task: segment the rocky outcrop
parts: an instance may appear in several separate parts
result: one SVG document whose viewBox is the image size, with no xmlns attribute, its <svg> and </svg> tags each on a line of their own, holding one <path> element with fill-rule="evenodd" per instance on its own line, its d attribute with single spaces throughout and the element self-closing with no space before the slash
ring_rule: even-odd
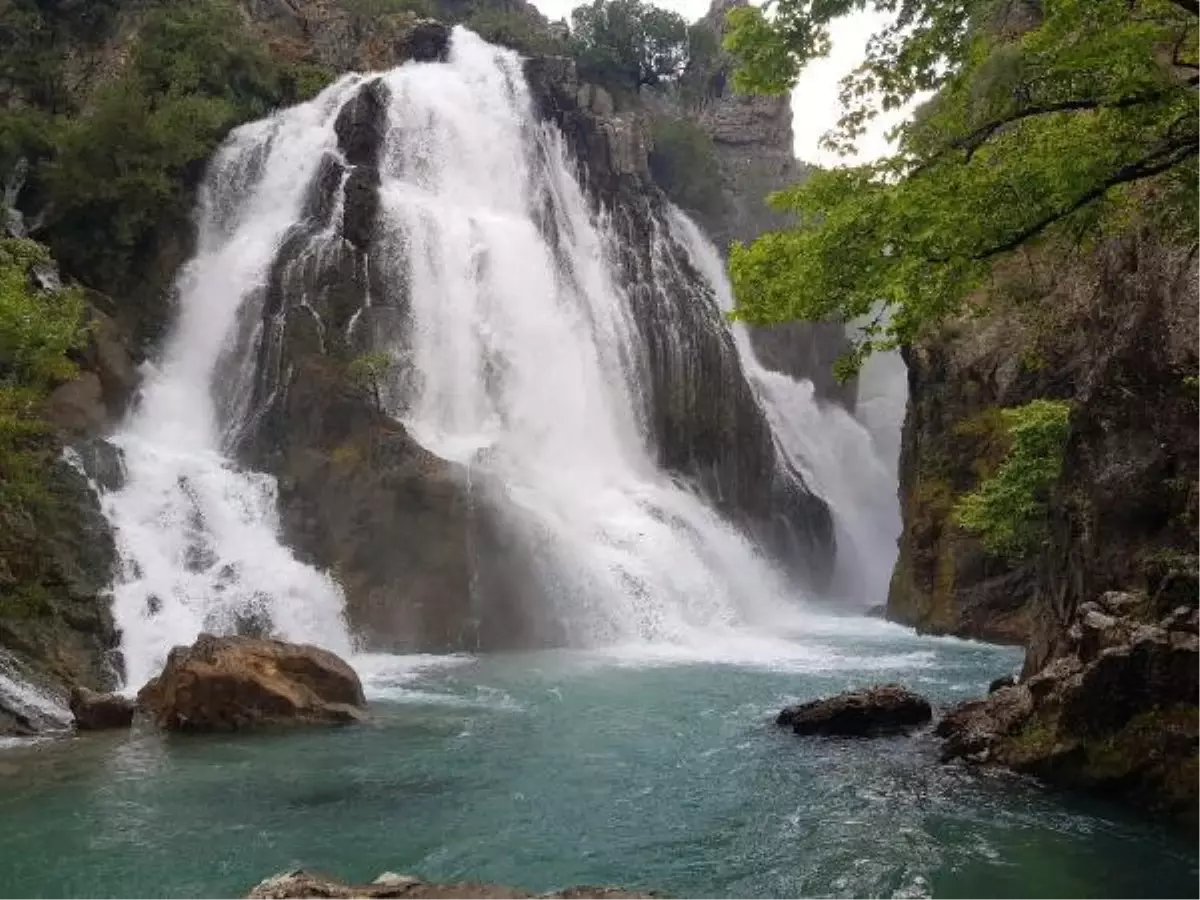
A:
<svg viewBox="0 0 1200 900">
<path fill-rule="evenodd" d="M 362 720 L 366 703 L 357 674 L 333 653 L 316 647 L 257 638 L 200 636 L 191 647 L 174 647 L 161 674 L 138 691 L 137 706 L 163 728 L 179 731 L 235 731 L 270 725 L 341 724 Z"/>
<path fill-rule="evenodd" d="M 303 869 L 279 874 L 265 880 L 251 890 L 247 897 L 256 900 L 284 900 L 288 898 L 528 898 L 537 896 L 551 898 L 632 898 L 657 896 L 652 893 L 632 893 L 610 887 L 579 886 L 541 895 L 535 895 L 504 886 L 469 882 L 441 883 L 426 882 L 414 877 L 385 872 L 369 884 L 351 885 Z"/>
<path fill-rule="evenodd" d="M 70 708 L 76 728 L 82 730 L 102 730 L 128 728 L 132 723 L 136 706 L 131 699 L 116 693 L 99 693 L 78 686 L 72 690 L 70 698 Z"/>
<path fill-rule="evenodd" d="M 1139 805 L 1195 821 L 1198 797 L 1197 746 L 1200 732 L 1197 708 L 1199 654 L 1196 607 L 1181 607 L 1154 624 L 1146 624 L 1140 617 L 1151 601 L 1146 596 L 1112 592 L 1081 606 L 1063 640 L 1062 652 L 1043 668 L 1015 685 L 1000 688 L 986 698 L 959 705 L 937 724 L 945 758 L 1002 765 L 1062 784 L 1117 793 Z"/>
<path fill-rule="evenodd" d="M 850 691 L 828 698 L 820 699 L 785 708 L 779 713 L 776 722 L 779 726 L 791 728 L 797 735 L 811 735 L 865 737 L 904 733 L 928 723 L 932 716 L 931 706 L 926 699 L 899 685 L 889 684 Z"/>
<path fill-rule="evenodd" d="M 1031 645 L 1026 672 L 1040 670 L 1055 654 L 1079 604 L 1110 590 L 1140 590 L 1153 599 L 1152 615 L 1160 615 L 1182 603 L 1194 604 L 1197 590 L 1195 264 L 1186 252 L 1164 248 L 1144 234 L 1109 243 L 1093 254 L 1067 261 L 1037 256 L 996 274 L 999 287 L 988 298 L 990 314 L 968 316 L 906 349 L 910 399 L 904 427 L 900 469 L 900 499 L 904 527 L 888 602 L 889 617 L 922 630 Z M 953 522 L 954 503 L 998 467 L 1007 450 L 998 409 L 1025 404 L 1038 397 L 1071 402 L 1070 430 L 1062 474 L 1049 499 L 1049 539 L 1043 547 L 1021 559 L 995 558 Z"/>
</svg>

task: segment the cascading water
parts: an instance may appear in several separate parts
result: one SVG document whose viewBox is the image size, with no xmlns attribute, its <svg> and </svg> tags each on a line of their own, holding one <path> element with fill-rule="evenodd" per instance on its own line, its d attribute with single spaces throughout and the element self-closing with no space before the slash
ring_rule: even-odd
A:
<svg viewBox="0 0 1200 900">
<path fill-rule="evenodd" d="M 518 58 L 459 28 L 448 64 L 404 66 L 385 76 L 391 99 L 381 198 L 381 225 L 406 252 L 394 255 L 392 279 L 407 281 L 412 303 L 411 333 L 403 342 L 419 381 L 403 415 L 412 433 L 438 455 L 470 463 L 501 489 L 511 524 L 532 536 L 534 564 L 542 579 L 556 584 L 552 599 L 569 643 L 591 645 L 639 639 L 685 641 L 695 629 L 762 620 L 785 592 L 777 574 L 749 542 L 696 496 L 655 468 L 639 418 L 639 356 L 629 302 L 616 280 L 608 252 L 615 238 L 591 214 L 557 130 L 536 122 Z"/>
<path fill-rule="evenodd" d="M 381 76 L 388 98 L 373 252 L 381 277 L 371 288 L 396 295 L 377 299 L 408 310 L 382 337 L 407 374 L 402 388 L 384 394 L 390 410 L 429 451 L 463 465 L 496 496 L 505 526 L 515 532 L 562 640 L 583 647 L 640 641 L 690 643 L 732 626 L 776 625 L 796 604 L 797 592 L 741 531 L 722 519 L 707 501 L 657 467 L 644 420 L 647 394 L 641 338 L 613 260 L 618 235 L 589 208 L 558 130 L 536 120 L 518 57 L 459 28 L 445 63 L 409 63 Z M 171 646 L 191 641 L 198 632 L 268 627 L 285 638 L 315 642 L 344 653 L 351 649 L 340 590 L 328 576 L 298 561 L 279 541 L 273 478 L 240 470 L 228 457 L 236 440 L 255 428 L 267 342 L 262 329 L 285 328 L 282 318 L 263 315 L 267 280 L 284 241 L 312 226 L 306 198 L 326 156 L 340 157 L 335 124 L 339 110 L 366 79 L 350 75 L 309 102 L 235 132 L 211 164 L 198 209 L 198 252 L 178 277 L 179 321 L 128 425 L 114 440 L 124 450 L 127 482 L 104 500 L 124 563 L 114 602 L 131 687 L 152 675 Z M 849 419 L 818 409 L 794 381 L 777 388 L 738 335 L 744 366 L 757 382 L 782 452 L 812 476 L 834 505 L 864 502 L 853 490 L 866 468 L 845 478 L 866 433 Z M 729 292 L 716 254 L 691 223 L 681 216 L 655 240 L 683 241 L 724 302 Z M 342 241 L 336 214 L 304 252 L 324 253 Z M 843 517 L 842 530 L 866 553 L 878 549 L 861 521 Z"/>
<path fill-rule="evenodd" d="M 803 472 L 809 484 L 828 502 L 836 525 L 838 560 L 833 588 L 840 598 L 860 607 L 883 602 L 896 556 L 900 523 L 896 492 L 897 443 L 905 401 L 903 363 L 896 358 L 873 360 L 860 379 L 861 421 L 837 404 L 816 402 L 813 384 L 765 368 L 759 362 L 743 323 L 732 325 L 738 352 L 770 421 L 776 441 L 790 462 Z M 718 251 L 691 220 L 675 209 L 670 222 L 691 256 L 696 267 L 711 284 L 720 306 L 727 312 L 733 309 L 732 290 Z"/>
<path fill-rule="evenodd" d="M 239 402 L 217 403 L 214 381 L 221 381 L 222 396 L 245 395 L 239 386 L 253 376 L 253 343 L 240 356 L 228 352 L 240 316 L 250 316 L 281 240 L 300 215 L 302 200 L 324 152 L 336 147 L 331 121 L 359 79 L 350 76 L 330 88 L 316 100 L 236 130 L 210 164 L 197 212 L 197 251 L 177 279 L 179 317 L 158 367 L 147 373 L 143 394 L 126 427 L 112 439 L 124 454 L 125 486 L 104 498 L 104 510 L 114 525 L 123 569 L 114 590 L 114 614 L 121 631 L 127 684 L 136 688 L 156 672 L 172 645 L 190 643 L 201 630 L 222 632 L 269 623 L 286 638 L 315 642 L 344 652 L 350 649 L 338 587 L 325 575 L 298 562 L 277 538 L 274 479 L 238 469 L 225 455 L 224 436 L 238 427 Z"/>
</svg>

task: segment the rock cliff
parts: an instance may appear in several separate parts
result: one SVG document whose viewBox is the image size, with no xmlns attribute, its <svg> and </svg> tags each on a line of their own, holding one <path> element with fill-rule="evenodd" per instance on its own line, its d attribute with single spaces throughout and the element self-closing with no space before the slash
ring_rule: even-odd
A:
<svg viewBox="0 0 1200 900">
<path fill-rule="evenodd" d="M 991 739 L 967 740 L 958 755 L 978 754 L 1064 782 L 1122 790 L 1144 805 L 1195 811 L 1196 701 L 1194 625 L 1197 596 L 1197 350 L 1196 267 L 1193 253 L 1163 246 L 1143 231 L 1073 257 L 1034 255 L 997 275 L 996 286 L 976 312 L 907 348 L 910 400 L 903 436 L 900 491 L 904 528 L 888 602 L 888 617 L 926 631 L 1026 644 L 1027 652 L 1020 694 L 1007 689 L 983 705 Z M 1045 532 L 1038 544 L 1016 558 L 993 555 L 955 520 L 955 503 L 996 471 L 1009 449 L 997 412 L 1038 398 L 1054 398 L 1071 404 L 1061 473 L 1045 497 Z M 970 709 L 956 737 L 976 729 Z M 1012 697 L 1020 697 L 1020 715 L 1010 714 Z M 1113 597 L 1134 597 L 1114 611 Z"/>
</svg>

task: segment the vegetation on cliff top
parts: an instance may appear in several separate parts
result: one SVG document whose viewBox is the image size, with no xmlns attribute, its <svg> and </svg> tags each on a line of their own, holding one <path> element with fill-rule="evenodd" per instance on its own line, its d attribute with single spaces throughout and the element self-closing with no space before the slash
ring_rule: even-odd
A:
<svg viewBox="0 0 1200 900">
<path fill-rule="evenodd" d="M 596 0 L 573 10 L 571 46 L 582 77 L 605 85 L 632 91 L 676 78 L 683 72 L 688 60 L 688 30 L 685 20 L 675 13 L 638 0 Z"/>
<path fill-rule="evenodd" d="M 16 14 L 5 21 L 3 38 L 20 52 L 6 55 L 2 70 L 17 101 L 0 113 L 0 171 L 7 175 L 21 158 L 29 165 L 23 204 L 36 212 L 32 222 L 37 237 L 50 245 L 61 265 L 83 282 L 112 294 L 127 290 L 162 235 L 186 220 L 189 210 L 188 195 L 209 156 L 232 127 L 318 90 L 330 77 L 315 66 L 275 59 L 247 25 L 241 13 L 225 0 L 171 1 L 149 10 L 118 0 L 102 4 L 58 4 L 18 0 Z M 72 61 L 115 35 L 118 12 L 144 17 L 115 77 L 101 78 L 95 91 L 80 90 L 87 80 L 74 71 Z"/>
<path fill-rule="evenodd" d="M 843 118 L 826 140 L 834 149 L 849 150 L 875 115 L 935 92 L 908 122 L 897 128 L 895 153 L 877 162 L 817 172 L 805 183 L 774 196 L 776 206 L 796 213 L 799 226 L 733 249 L 730 265 L 742 319 L 763 324 L 790 319 L 856 319 L 874 315 L 846 368 L 851 371 L 871 350 L 895 346 L 958 311 L 967 295 L 986 282 L 995 262 L 1034 243 L 1052 241 L 1074 248 L 1125 228 L 1137 216 L 1151 215 L 1164 239 L 1192 242 L 1197 228 L 1198 102 L 1197 5 L 1189 0 L 1050 0 L 1040 5 L 1013 0 L 776 0 L 766 6 L 732 10 L 726 46 L 740 62 L 735 84 L 744 89 L 775 93 L 789 87 L 805 63 L 827 52 L 829 22 L 848 12 L 869 7 L 894 14 L 894 21 L 870 41 L 865 62 L 842 83 Z"/>
</svg>

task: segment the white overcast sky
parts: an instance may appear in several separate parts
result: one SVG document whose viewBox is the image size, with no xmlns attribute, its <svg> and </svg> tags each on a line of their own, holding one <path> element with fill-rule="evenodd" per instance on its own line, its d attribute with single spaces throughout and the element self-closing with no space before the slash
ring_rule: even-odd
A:
<svg viewBox="0 0 1200 900">
<path fill-rule="evenodd" d="M 807 162 L 832 165 L 848 161 L 819 148 L 819 138 L 834 125 L 839 117 L 838 84 L 841 78 L 861 62 L 867 39 L 886 22 L 886 17 L 868 12 L 848 16 L 834 23 L 831 30 L 833 48 L 829 57 L 810 64 L 803 73 L 793 95 L 795 146 L 797 156 Z M 883 135 L 896 121 L 896 117 L 881 118 L 859 143 L 858 160 L 874 159 L 883 154 L 887 147 Z M 711 0 L 653 0 L 656 5 L 674 10 L 691 23 L 707 13 Z M 535 6 L 551 20 L 565 18 L 584 0 L 532 0 Z"/>
</svg>

